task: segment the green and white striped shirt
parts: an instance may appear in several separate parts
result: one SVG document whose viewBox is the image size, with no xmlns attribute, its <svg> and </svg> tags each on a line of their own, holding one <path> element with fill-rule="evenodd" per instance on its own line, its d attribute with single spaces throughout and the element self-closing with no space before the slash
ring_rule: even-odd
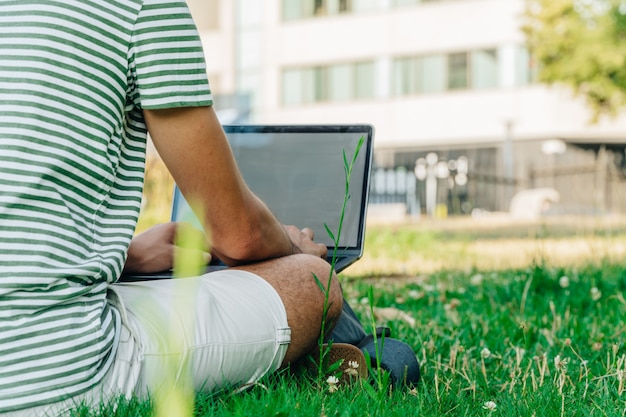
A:
<svg viewBox="0 0 626 417">
<path fill-rule="evenodd" d="M 0 0 L 0 413 L 53 402 L 84 392 L 98 383 L 109 368 L 116 350 L 120 314 L 106 303 L 107 287 L 119 277 L 140 209 L 147 130 L 140 110 L 212 104 L 199 36 L 184 1 L 146 0 Z"/>
</svg>

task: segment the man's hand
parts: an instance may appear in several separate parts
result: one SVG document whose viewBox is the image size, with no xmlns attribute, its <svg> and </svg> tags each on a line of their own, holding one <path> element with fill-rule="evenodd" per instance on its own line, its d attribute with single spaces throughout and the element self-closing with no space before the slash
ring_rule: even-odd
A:
<svg viewBox="0 0 626 417">
<path fill-rule="evenodd" d="M 293 253 L 303 253 L 313 255 L 318 257 L 325 258 L 327 254 L 327 248 L 324 244 L 313 242 L 314 234 L 313 230 L 309 228 L 299 229 L 294 226 L 290 225 L 284 227 L 292 243 Z"/>
<path fill-rule="evenodd" d="M 203 233 L 186 223 L 178 223 L 172 222 L 157 225 L 134 237 L 131 241 L 128 251 L 127 261 L 124 267 L 124 274 L 135 273 L 141 274 L 158 272 L 168 270 L 172 268 L 174 264 L 174 257 L 181 251 L 201 251 L 207 264 L 211 258 L 206 246 L 199 248 L 186 248 L 176 247 L 176 233 L 195 234 L 201 234 Z M 206 242 L 205 238 L 192 240 Z"/>
</svg>

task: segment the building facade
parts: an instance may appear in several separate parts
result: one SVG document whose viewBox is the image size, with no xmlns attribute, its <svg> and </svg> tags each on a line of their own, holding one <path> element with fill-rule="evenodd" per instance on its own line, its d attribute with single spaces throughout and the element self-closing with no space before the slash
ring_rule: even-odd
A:
<svg viewBox="0 0 626 417">
<path fill-rule="evenodd" d="M 371 123 L 376 129 L 375 166 L 371 203 L 402 203 L 409 214 L 467 214 L 475 211 L 508 211 L 513 196 L 525 189 L 554 188 L 560 199 L 550 208 L 550 213 L 605 213 L 626 211 L 626 189 L 624 185 L 626 129 L 626 118 L 604 119 L 594 125 L 583 100 L 574 96 L 566 89 L 538 84 L 537 68 L 526 49 L 522 31 L 524 0 L 187 0 L 203 37 L 209 77 L 216 97 L 216 106 L 229 121 L 238 111 L 253 123 Z"/>
</svg>

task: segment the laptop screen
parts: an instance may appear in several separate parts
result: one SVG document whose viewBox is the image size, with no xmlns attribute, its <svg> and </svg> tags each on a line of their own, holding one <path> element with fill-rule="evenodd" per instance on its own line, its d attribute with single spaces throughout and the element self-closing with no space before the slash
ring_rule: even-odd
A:
<svg viewBox="0 0 626 417">
<path fill-rule="evenodd" d="M 349 198 L 346 205 L 339 243 L 340 248 L 362 248 L 363 234 L 371 165 L 373 130 L 371 126 L 365 125 L 327 126 L 323 125 L 309 126 L 225 125 L 224 129 L 243 177 L 251 190 L 265 202 L 281 223 L 288 225 L 293 224 L 300 228 L 308 227 L 314 230 L 316 241 L 331 247 L 335 245 L 326 230 L 325 224 L 337 236 L 346 190 L 346 179 L 344 153 L 348 164 L 352 161 L 361 137 L 365 140 L 353 167 L 348 190 Z M 175 207 L 175 219 L 191 220 L 183 212 L 188 210 Z"/>
</svg>

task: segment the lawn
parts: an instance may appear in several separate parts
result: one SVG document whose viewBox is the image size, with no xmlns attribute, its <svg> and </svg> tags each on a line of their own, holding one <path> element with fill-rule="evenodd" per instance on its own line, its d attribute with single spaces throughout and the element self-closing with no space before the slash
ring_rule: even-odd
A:
<svg viewBox="0 0 626 417">
<path fill-rule="evenodd" d="M 292 370 L 267 377 L 245 392 L 197 396 L 195 404 L 195 416 L 625 416 L 626 412 L 626 299 L 626 271 L 622 257 L 626 241 L 626 228 L 620 219 L 556 219 L 535 223 L 479 223 L 465 219 L 442 222 L 422 221 L 399 225 L 372 225 L 368 228 L 365 257 L 341 276 L 346 296 L 362 319 L 369 325 L 375 322 L 392 328 L 393 336 L 407 341 L 414 349 L 422 367 L 423 380 L 413 389 L 391 389 L 374 381 L 365 381 L 331 391 L 326 381 Z M 152 415 L 150 403 L 134 401 L 104 406 L 100 412 L 76 411 L 76 415 L 105 416 Z"/>
</svg>

